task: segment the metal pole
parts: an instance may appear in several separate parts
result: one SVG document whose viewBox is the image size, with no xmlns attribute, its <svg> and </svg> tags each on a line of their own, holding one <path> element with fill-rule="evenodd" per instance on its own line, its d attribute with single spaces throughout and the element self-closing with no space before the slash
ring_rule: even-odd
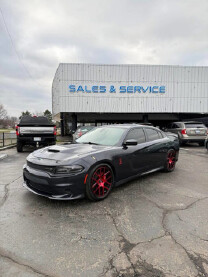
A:
<svg viewBox="0 0 208 277">
<path fill-rule="evenodd" d="M 4 131 L 3 133 L 3 148 L 4 146 Z"/>
<path fill-rule="evenodd" d="M 60 117 L 61 129 L 61 136 L 64 136 L 65 135 L 64 124 L 64 115 L 61 111 Z"/>
</svg>

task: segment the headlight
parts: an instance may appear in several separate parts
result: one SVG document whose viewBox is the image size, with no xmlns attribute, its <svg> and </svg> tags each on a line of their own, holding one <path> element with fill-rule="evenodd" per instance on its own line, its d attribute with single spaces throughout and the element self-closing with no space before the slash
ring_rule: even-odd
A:
<svg viewBox="0 0 208 277">
<path fill-rule="evenodd" d="M 82 166 L 78 165 L 74 165 L 70 166 L 60 166 L 56 167 L 55 172 L 57 174 L 73 174 L 81 172 L 84 168 Z"/>
</svg>

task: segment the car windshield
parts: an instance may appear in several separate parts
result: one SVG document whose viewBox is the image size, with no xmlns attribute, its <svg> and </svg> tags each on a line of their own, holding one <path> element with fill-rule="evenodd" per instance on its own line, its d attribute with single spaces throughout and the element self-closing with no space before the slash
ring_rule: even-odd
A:
<svg viewBox="0 0 208 277">
<path fill-rule="evenodd" d="M 95 129 L 85 134 L 81 137 L 76 140 L 77 143 L 85 143 L 101 145 L 113 146 L 117 144 L 120 140 L 125 131 L 125 129 L 124 128 L 112 127 L 98 127 L 100 128 L 95 128 Z"/>
<path fill-rule="evenodd" d="M 84 126 L 80 128 L 81 131 L 86 132 L 91 130 L 95 127 L 93 126 Z"/>
</svg>

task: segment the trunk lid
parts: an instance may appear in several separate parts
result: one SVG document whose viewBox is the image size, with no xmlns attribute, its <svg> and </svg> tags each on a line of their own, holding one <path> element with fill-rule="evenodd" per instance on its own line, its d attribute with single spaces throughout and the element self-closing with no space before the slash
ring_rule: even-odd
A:
<svg viewBox="0 0 208 277">
<path fill-rule="evenodd" d="M 202 125 L 204 124 L 196 123 L 185 123 L 185 126 L 187 135 L 192 136 L 206 136 L 207 134 L 207 130 L 206 126 Z"/>
</svg>

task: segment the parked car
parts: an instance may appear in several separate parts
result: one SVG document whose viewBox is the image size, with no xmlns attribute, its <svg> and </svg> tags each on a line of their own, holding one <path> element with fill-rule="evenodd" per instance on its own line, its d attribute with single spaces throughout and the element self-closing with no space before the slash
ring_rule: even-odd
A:
<svg viewBox="0 0 208 277">
<path fill-rule="evenodd" d="M 181 145 L 190 142 L 195 142 L 199 144 L 200 146 L 204 146 L 206 137 L 207 137 L 207 128 L 203 123 L 195 121 L 189 121 L 185 122 L 174 122 L 169 125 L 166 130 L 166 131 L 171 132 L 177 134 Z"/>
<path fill-rule="evenodd" d="M 23 116 L 18 125 L 16 126 L 17 144 L 17 151 L 22 153 L 24 145 L 43 146 L 52 145 L 56 144 L 56 127 L 54 124 L 50 123 L 48 119 L 47 118 L 43 116 L 37 117 L 27 116 Z"/>
<path fill-rule="evenodd" d="M 120 185 L 139 176 L 159 170 L 170 172 L 174 170 L 178 158 L 179 150 L 179 143 L 178 138 L 173 136 L 169 137 L 157 128 L 147 126 L 128 124 L 126 125 L 122 125 L 100 126 L 76 140 L 76 143 L 48 147 L 35 151 L 28 156 L 23 171 L 24 182 L 23 186 L 33 193 L 53 199 L 65 200 L 81 198 L 86 196 L 91 200 L 101 200 L 107 197 L 114 186 Z"/>
<path fill-rule="evenodd" d="M 207 150 L 208 152 L 208 136 L 205 141 L 205 147 Z"/>
<path fill-rule="evenodd" d="M 82 127 L 78 127 L 76 131 L 73 135 L 73 141 L 74 141 L 83 135 L 90 131 L 94 128 L 96 127 L 94 126 L 80 126 Z"/>
</svg>

